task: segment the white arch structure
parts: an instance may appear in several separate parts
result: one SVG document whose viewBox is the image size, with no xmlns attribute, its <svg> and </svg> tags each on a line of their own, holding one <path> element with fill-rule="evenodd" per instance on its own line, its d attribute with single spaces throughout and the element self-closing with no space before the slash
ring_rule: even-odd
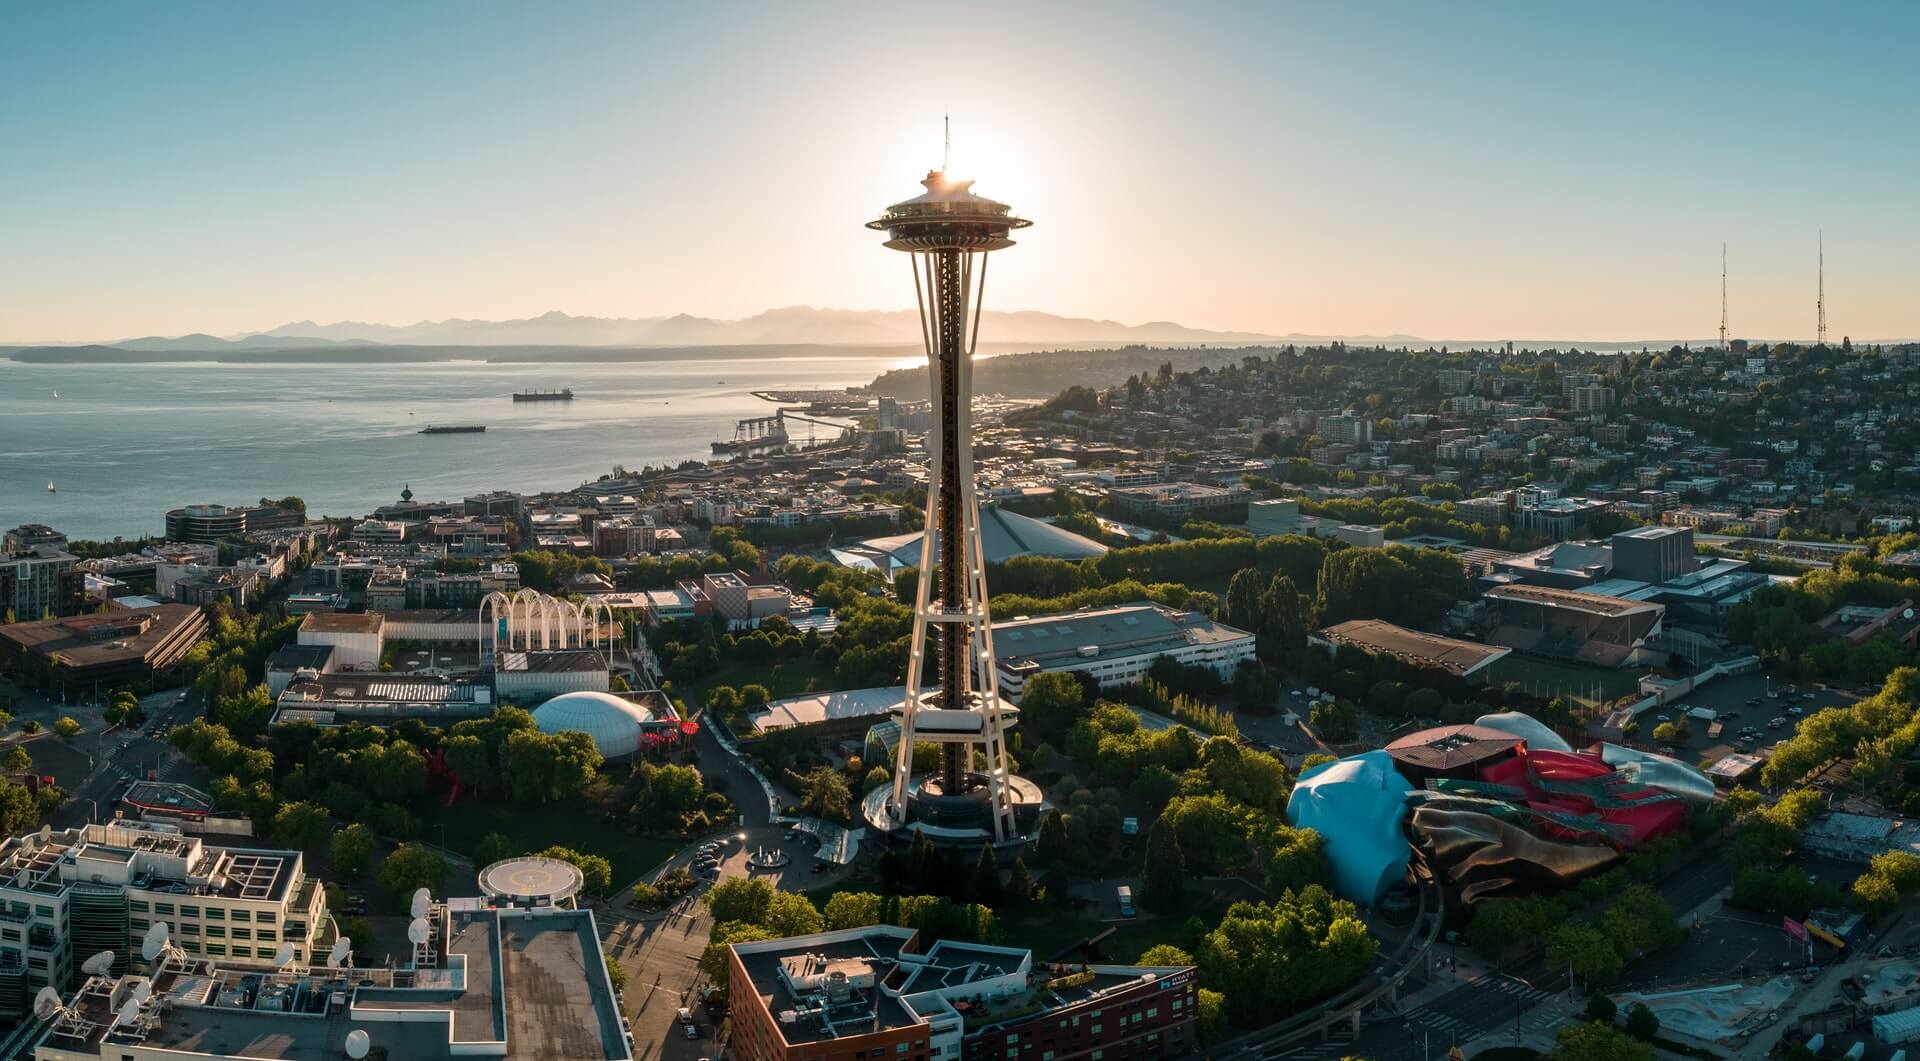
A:
<svg viewBox="0 0 1920 1061">
<path fill-rule="evenodd" d="M 479 611 L 479 650 L 483 661 L 494 659 L 500 651 L 537 651 L 588 648 L 611 652 L 619 630 L 611 608 L 603 602 L 590 600 L 578 604 L 525 587 L 511 594 L 495 591 L 482 600 Z"/>
</svg>

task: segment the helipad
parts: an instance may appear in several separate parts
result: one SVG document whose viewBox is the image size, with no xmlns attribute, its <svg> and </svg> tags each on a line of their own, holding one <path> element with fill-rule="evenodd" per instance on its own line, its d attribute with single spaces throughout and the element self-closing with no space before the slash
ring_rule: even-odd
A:
<svg viewBox="0 0 1920 1061">
<path fill-rule="evenodd" d="M 481 890 L 491 897 L 538 905 L 559 905 L 570 901 L 582 887 L 584 878 L 580 870 L 569 863 L 555 859 L 538 857 L 522 857 L 493 863 L 480 871 L 478 881 Z"/>
</svg>

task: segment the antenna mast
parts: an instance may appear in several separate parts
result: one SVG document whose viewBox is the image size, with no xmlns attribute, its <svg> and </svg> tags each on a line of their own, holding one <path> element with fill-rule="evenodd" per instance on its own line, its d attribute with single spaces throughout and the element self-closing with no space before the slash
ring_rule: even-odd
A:
<svg viewBox="0 0 1920 1061">
<path fill-rule="evenodd" d="M 943 156 L 942 173 L 946 172 L 950 166 L 950 113 L 943 113 Z"/>
<path fill-rule="evenodd" d="M 1817 300 L 1817 344 L 1824 346 L 1827 342 L 1827 328 L 1826 309 L 1824 301 L 1824 240 L 1822 231 L 1819 236 L 1819 256 Z"/>
<path fill-rule="evenodd" d="M 1723 351 L 1729 349 L 1729 334 L 1727 304 L 1726 246 L 1723 241 L 1722 254 L 1722 319 L 1720 325 L 1720 346 Z"/>
</svg>

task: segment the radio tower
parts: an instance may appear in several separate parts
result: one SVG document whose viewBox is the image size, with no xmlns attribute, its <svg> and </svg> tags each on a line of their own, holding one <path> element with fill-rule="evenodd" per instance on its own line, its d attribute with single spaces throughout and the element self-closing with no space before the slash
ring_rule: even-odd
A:
<svg viewBox="0 0 1920 1061">
<path fill-rule="evenodd" d="M 901 729 L 890 790 L 877 791 L 862 809 L 869 823 L 886 832 L 915 824 L 932 827 L 931 838 L 951 843 L 1008 842 L 1022 835 L 1015 808 L 1037 809 L 1039 789 L 1010 773 L 1005 738 L 1019 711 L 999 698 L 969 432 L 972 358 L 977 339 L 988 253 L 1014 245 L 1008 234 L 1031 223 L 1012 215 L 1008 206 L 973 194 L 970 180 L 955 180 L 939 169 L 925 177 L 925 193 L 892 206 L 866 227 L 887 233 L 886 247 L 910 255 L 930 375 L 934 422 L 928 437 L 929 481 L 904 702 L 897 711 Z M 920 740 L 941 745 L 940 769 L 930 776 L 912 777 L 913 749 Z M 974 749 L 984 751 L 984 766 L 975 769 Z"/>
<path fill-rule="evenodd" d="M 1824 301 L 1824 240 L 1822 231 L 1819 236 L 1818 280 L 1817 299 L 1817 344 L 1823 346 L 1827 344 L 1827 330 L 1826 309 Z"/>
<path fill-rule="evenodd" d="M 1723 241 L 1722 254 L 1722 317 L 1720 325 L 1720 346 L 1723 351 L 1730 349 L 1727 304 L 1726 246 Z"/>
</svg>

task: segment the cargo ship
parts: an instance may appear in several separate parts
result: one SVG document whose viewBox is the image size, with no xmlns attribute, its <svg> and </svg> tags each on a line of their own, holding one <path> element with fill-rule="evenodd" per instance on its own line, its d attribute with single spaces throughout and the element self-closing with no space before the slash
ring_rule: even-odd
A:
<svg viewBox="0 0 1920 1061">
<path fill-rule="evenodd" d="M 487 430 L 485 425 L 460 424 L 438 425 L 429 424 L 417 433 L 424 434 L 480 433 Z"/>
<path fill-rule="evenodd" d="M 515 402 L 540 401 L 570 401 L 574 399 L 574 392 L 569 388 L 554 390 L 538 390 L 519 392 L 513 392 L 512 397 Z"/>
</svg>

